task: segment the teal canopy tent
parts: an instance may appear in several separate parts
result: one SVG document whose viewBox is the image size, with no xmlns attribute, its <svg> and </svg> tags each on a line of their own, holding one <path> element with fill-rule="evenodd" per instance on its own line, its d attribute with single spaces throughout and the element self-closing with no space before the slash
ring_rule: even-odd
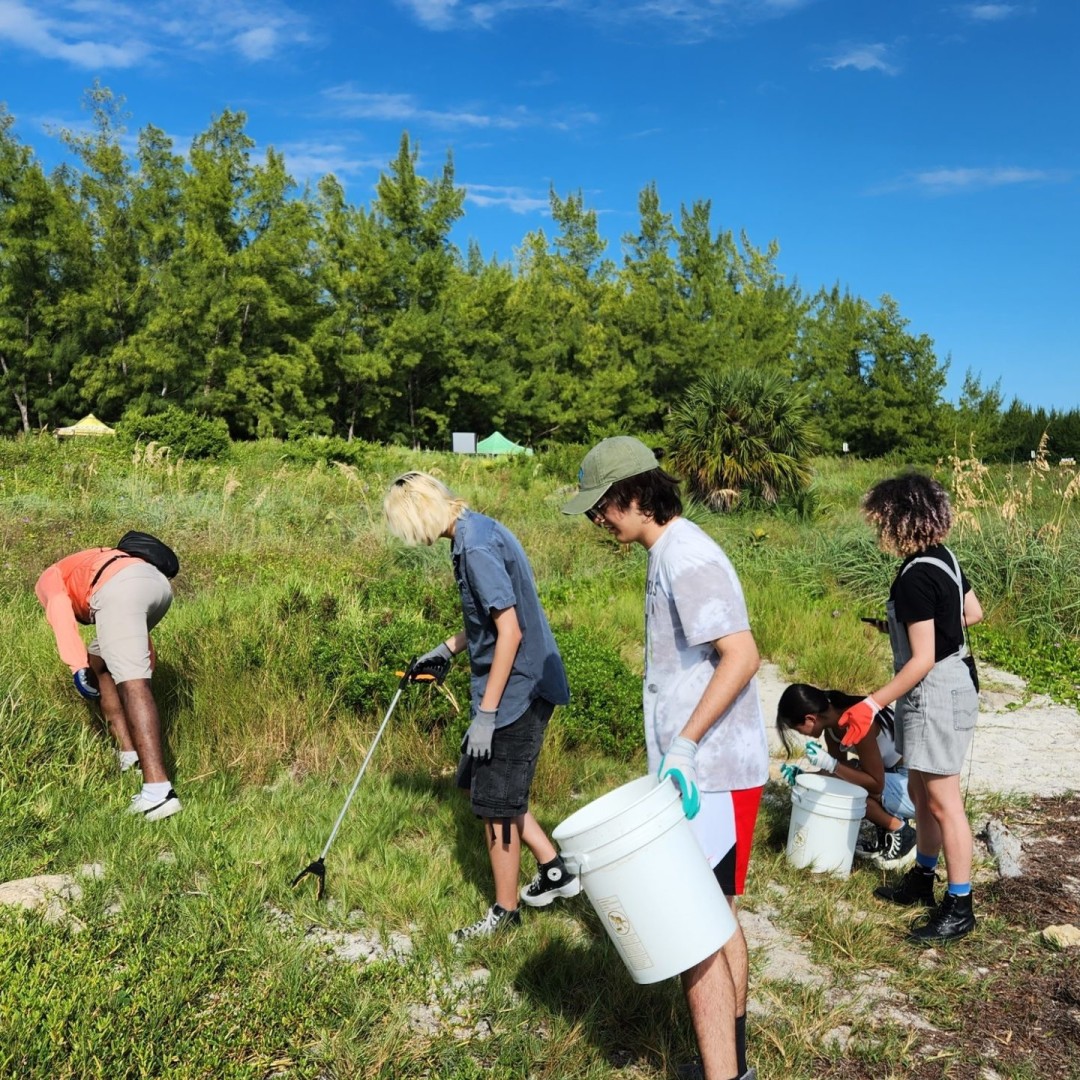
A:
<svg viewBox="0 0 1080 1080">
<path fill-rule="evenodd" d="M 480 454 L 503 454 L 524 453 L 529 455 L 533 454 L 533 450 L 514 443 L 497 431 L 476 443 L 476 452 Z"/>
</svg>

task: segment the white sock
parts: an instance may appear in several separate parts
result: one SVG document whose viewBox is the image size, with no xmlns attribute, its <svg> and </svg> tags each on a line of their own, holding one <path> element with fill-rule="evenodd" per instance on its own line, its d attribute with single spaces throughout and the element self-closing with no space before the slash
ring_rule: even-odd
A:
<svg viewBox="0 0 1080 1080">
<path fill-rule="evenodd" d="M 138 764 L 138 755 L 136 750 L 118 750 L 117 754 L 120 772 L 124 772 Z"/>
<path fill-rule="evenodd" d="M 154 783 L 144 782 L 142 790 L 142 797 L 147 801 L 156 805 L 164 801 L 171 789 L 171 783 L 168 781 Z"/>
</svg>

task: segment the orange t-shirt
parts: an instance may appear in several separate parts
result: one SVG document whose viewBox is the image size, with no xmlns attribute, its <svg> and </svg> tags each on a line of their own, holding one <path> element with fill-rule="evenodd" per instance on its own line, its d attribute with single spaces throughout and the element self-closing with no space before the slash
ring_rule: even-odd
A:
<svg viewBox="0 0 1080 1080">
<path fill-rule="evenodd" d="M 57 562 L 43 572 L 36 583 L 36 595 L 45 609 L 46 617 L 54 632 L 60 657 L 73 672 L 88 666 L 87 650 L 78 630 L 78 623 L 86 625 L 91 622 L 89 605 L 92 594 L 113 576 L 129 564 L 130 557 L 117 549 L 95 548 L 75 553 Z M 99 570 L 103 571 L 95 582 Z"/>
</svg>

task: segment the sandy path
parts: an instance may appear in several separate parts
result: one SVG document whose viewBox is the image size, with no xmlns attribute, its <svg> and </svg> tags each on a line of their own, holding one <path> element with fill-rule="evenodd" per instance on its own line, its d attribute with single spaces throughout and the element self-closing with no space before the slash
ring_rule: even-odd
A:
<svg viewBox="0 0 1080 1080">
<path fill-rule="evenodd" d="M 1036 695 L 1025 702 L 1025 682 L 1018 677 L 980 663 L 980 715 L 969 760 L 970 774 L 966 765 L 963 782 L 973 790 L 1006 793 L 1054 794 L 1080 790 L 1080 713 L 1070 707 L 1053 704 L 1047 697 Z M 772 750 L 782 758 L 782 749 L 774 727 L 778 699 L 789 681 L 774 663 L 764 662 L 759 673 L 759 688 Z M 771 772 L 778 777 L 776 761 Z"/>
</svg>

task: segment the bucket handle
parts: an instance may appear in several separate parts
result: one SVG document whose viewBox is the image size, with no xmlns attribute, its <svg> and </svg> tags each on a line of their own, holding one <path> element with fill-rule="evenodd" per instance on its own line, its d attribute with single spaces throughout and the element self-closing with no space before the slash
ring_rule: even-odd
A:
<svg viewBox="0 0 1080 1080">
<path fill-rule="evenodd" d="M 587 853 L 577 853 L 564 851 L 560 853 L 564 861 L 566 869 L 572 874 L 577 876 L 590 869 L 590 861 Z"/>
<path fill-rule="evenodd" d="M 791 791 L 791 799 L 792 803 L 802 805 L 803 800 L 803 796 L 798 787 L 796 786 L 792 786 Z"/>
</svg>

